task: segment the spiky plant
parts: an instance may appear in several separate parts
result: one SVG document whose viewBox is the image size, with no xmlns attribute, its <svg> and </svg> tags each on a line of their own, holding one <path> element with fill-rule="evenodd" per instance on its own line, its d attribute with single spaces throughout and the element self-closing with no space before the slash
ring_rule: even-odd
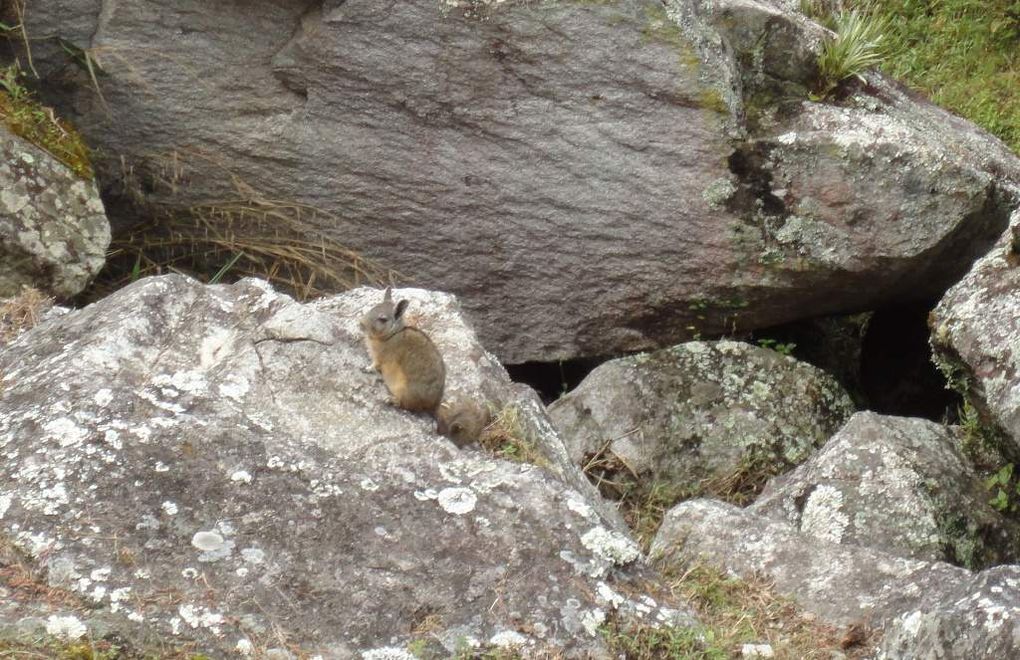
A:
<svg viewBox="0 0 1020 660">
<path fill-rule="evenodd" d="M 863 72 L 882 63 L 885 57 L 883 40 L 887 26 L 886 21 L 855 10 L 842 12 L 835 17 L 835 35 L 824 42 L 818 62 L 820 84 L 818 97 L 824 98 L 829 95 L 845 80 L 855 77 L 864 82 Z"/>
</svg>

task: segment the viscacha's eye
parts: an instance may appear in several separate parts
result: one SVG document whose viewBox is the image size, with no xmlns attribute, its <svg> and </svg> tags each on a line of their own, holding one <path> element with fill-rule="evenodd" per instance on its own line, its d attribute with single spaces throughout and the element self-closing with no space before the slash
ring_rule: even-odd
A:
<svg viewBox="0 0 1020 660">
<path fill-rule="evenodd" d="M 381 323 L 385 323 L 387 321 L 387 317 L 383 316 L 379 316 L 381 317 L 378 317 L 377 321 Z"/>
</svg>

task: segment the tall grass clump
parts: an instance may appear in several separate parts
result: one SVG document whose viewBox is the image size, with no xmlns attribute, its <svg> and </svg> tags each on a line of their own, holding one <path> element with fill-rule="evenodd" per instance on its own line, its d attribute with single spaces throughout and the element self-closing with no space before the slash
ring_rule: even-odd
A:
<svg viewBox="0 0 1020 660">
<path fill-rule="evenodd" d="M 854 10 L 840 12 L 833 19 L 835 36 L 826 40 L 818 60 L 819 78 L 818 96 L 823 98 L 829 95 L 844 81 L 851 78 L 857 78 L 864 82 L 863 73 L 882 64 L 885 58 L 884 40 L 887 24 L 885 19 Z"/>
</svg>

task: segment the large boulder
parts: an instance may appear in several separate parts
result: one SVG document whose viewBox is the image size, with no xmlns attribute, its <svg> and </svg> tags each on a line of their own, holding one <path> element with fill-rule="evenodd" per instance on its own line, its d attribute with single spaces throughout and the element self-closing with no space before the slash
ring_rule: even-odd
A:
<svg viewBox="0 0 1020 660">
<path fill-rule="evenodd" d="M 15 296 L 25 287 L 39 288 L 57 297 L 67 298 L 79 293 L 98 272 L 105 262 L 106 251 L 111 239 L 110 226 L 95 183 L 81 179 L 68 167 L 42 149 L 13 134 L 0 120 L 0 298 Z"/>
<path fill-rule="evenodd" d="M 663 482 L 688 492 L 696 492 L 705 482 L 729 482 L 742 473 L 759 473 L 763 479 L 800 463 L 840 428 L 853 412 L 853 404 L 846 392 L 825 372 L 774 351 L 737 341 L 699 341 L 606 362 L 593 370 L 577 388 L 549 406 L 549 416 L 564 439 L 572 461 L 582 466 L 603 455 L 616 458 L 622 470 L 647 482 Z"/>
<path fill-rule="evenodd" d="M 990 660 L 1020 657 L 1020 605 L 1017 600 L 1018 569 L 1014 566 L 993 568 L 977 574 L 947 564 L 903 558 L 868 548 L 837 544 L 796 531 L 788 522 L 773 520 L 727 504 L 705 500 L 691 500 L 670 510 L 652 546 L 652 556 L 679 569 L 703 563 L 743 578 L 762 577 L 772 581 L 777 592 L 790 596 L 802 607 L 829 624 L 890 631 L 883 645 L 887 658 L 980 658 Z"/>
<path fill-rule="evenodd" d="M 961 390 L 980 413 L 986 426 L 1006 432 L 998 449 L 1013 461 L 1020 461 L 1020 267 L 1020 207 L 1011 216 L 1010 229 L 1006 231 L 988 254 L 978 261 L 964 279 L 950 289 L 930 316 L 931 340 L 936 359 L 953 386 Z"/>
<path fill-rule="evenodd" d="M 654 623 L 688 623 L 689 615 L 666 606 L 637 548 L 613 517 L 603 516 L 590 490 L 574 488 L 556 474 L 555 456 L 542 461 L 553 469 L 495 459 L 481 450 L 461 449 L 435 433 L 431 416 L 393 409 L 361 343 L 357 320 L 382 294 L 368 288 L 303 306 L 256 280 L 210 287 L 176 275 L 140 281 L 100 302 L 46 322 L 19 336 L 0 355 L 0 536 L 20 549 L 47 577 L 40 591 L 66 594 L 92 606 L 83 619 L 60 618 L 54 626 L 82 633 L 97 617 L 115 620 L 92 632 L 110 631 L 139 643 L 161 638 L 220 657 L 239 650 L 286 645 L 296 653 L 342 658 L 373 650 L 397 658 L 410 643 L 433 645 L 440 655 L 467 644 L 557 649 L 574 655 L 600 651 L 598 626 L 615 611 Z M 451 296 L 403 289 L 414 317 L 447 356 L 451 392 L 511 406 L 520 398 L 500 367 L 475 341 Z M 539 410 L 522 405 L 507 433 L 546 452 L 558 440 Z"/>
<path fill-rule="evenodd" d="M 920 419 L 889 417 L 867 412 L 856 413 L 847 424 L 804 464 L 770 482 L 750 510 L 785 519 L 805 534 L 836 543 L 848 543 L 878 549 L 896 555 L 932 561 L 948 561 L 972 568 L 1016 561 L 1020 552 L 1020 527 L 988 505 L 989 494 L 982 480 L 958 449 L 962 435 L 959 430 Z"/>
<path fill-rule="evenodd" d="M 823 28 L 777 4 L 747 0 L 636 0 L 629 2 L 417 0 L 381 5 L 370 0 L 303 3 L 122 0 L 112 9 L 98 0 L 36 0 L 25 6 L 25 22 L 44 89 L 105 155 L 98 169 L 116 209 L 126 200 L 178 211 L 235 199 L 235 184 L 243 182 L 245 204 L 323 210 L 306 216 L 309 235 L 328 235 L 426 286 L 454 291 L 478 321 L 480 336 L 506 363 L 593 356 L 662 347 L 695 335 L 766 326 L 806 316 L 871 308 L 898 300 L 941 294 L 1005 225 L 1006 182 L 1020 180 L 1020 163 L 998 142 L 875 75 L 836 105 L 807 101 Z M 137 217 L 133 206 L 120 219 Z"/>
</svg>

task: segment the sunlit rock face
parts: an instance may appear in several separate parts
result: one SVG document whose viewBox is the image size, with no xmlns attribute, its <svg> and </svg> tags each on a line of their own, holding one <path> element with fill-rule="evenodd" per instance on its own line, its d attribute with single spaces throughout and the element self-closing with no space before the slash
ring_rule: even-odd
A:
<svg viewBox="0 0 1020 660">
<path fill-rule="evenodd" d="M 330 237 L 402 273 L 415 284 L 455 292 L 477 322 L 480 339 L 506 363 L 601 356 L 668 346 L 696 335 L 749 329 L 839 311 L 854 311 L 941 294 L 1006 225 L 1010 182 L 1020 181 L 1019 161 L 994 138 L 914 97 L 877 74 L 840 92 L 838 103 L 809 101 L 823 28 L 775 2 L 686 0 L 617 2 L 454 1 L 412 0 L 382 6 L 370 0 L 311 3 L 122 0 L 112 9 L 97 1 L 37 0 L 26 7 L 26 24 L 47 98 L 74 119 L 101 155 L 100 179 L 130 221 L 139 203 L 180 210 L 227 201 L 257 208 L 301 209 L 307 238 Z M 98 83 L 72 63 L 61 43 L 93 52 L 103 67 Z"/>
</svg>

